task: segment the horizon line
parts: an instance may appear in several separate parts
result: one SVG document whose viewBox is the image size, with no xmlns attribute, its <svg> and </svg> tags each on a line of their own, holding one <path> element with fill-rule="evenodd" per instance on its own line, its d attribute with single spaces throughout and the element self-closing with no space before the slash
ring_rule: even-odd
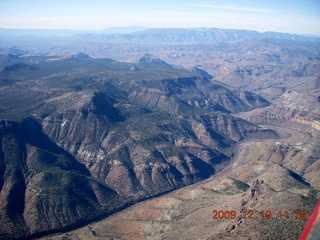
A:
<svg viewBox="0 0 320 240">
<path fill-rule="evenodd" d="M 286 34 L 303 36 L 320 37 L 320 35 L 315 34 L 311 33 L 295 33 L 276 31 L 269 30 L 267 31 L 261 31 L 253 29 L 231 28 L 208 27 L 156 27 L 134 26 L 110 26 L 112 27 L 108 27 L 100 29 L 83 29 L 61 28 L 28 28 L 20 28 L 4 27 L 0 27 L 0 30 L 7 30 L 36 31 L 60 31 L 81 32 L 98 32 L 115 29 L 124 29 L 137 28 L 141 28 L 141 30 L 138 30 L 130 32 L 119 33 L 115 32 L 109 34 L 128 34 L 136 32 L 154 29 L 217 29 L 226 30 L 245 31 L 249 31 L 261 33 L 281 33 Z"/>
</svg>

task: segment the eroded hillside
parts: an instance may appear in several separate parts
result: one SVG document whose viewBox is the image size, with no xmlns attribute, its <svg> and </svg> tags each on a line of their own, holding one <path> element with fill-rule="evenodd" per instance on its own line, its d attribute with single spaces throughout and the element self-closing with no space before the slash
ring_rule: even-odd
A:
<svg viewBox="0 0 320 240">
<path fill-rule="evenodd" d="M 55 60 L 48 59 L 42 63 L 29 65 L 15 64 L 4 68 L 1 72 L 2 85 L 1 90 L 1 117 L 7 119 L 2 122 L 2 152 L 1 156 L 2 182 L 2 236 L 9 238 L 48 233 L 73 227 L 109 214 L 129 204 L 179 188 L 205 179 L 224 169 L 229 163 L 236 142 L 252 137 L 277 138 L 277 133 L 232 116 L 228 113 L 235 113 L 269 105 L 268 101 L 253 93 L 239 91 L 186 70 L 175 68 L 158 60 L 142 60 L 134 64 L 121 63 L 108 59 L 94 59 L 78 54 L 71 57 Z M 16 212 L 11 206 L 20 206 Z M 11 231 L 19 227 L 21 231 Z"/>
<path fill-rule="evenodd" d="M 23 38 L 3 37 L 0 52 L 0 200 L 0 238 L 10 239 L 42 236 L 58 232 L 71 230 L 110 216 L 106 219 L 73 232 L 54 237 L 89 239 L 97 237 L 105 239 L 219 239 L 225 238 L 248 239 L 274 238 L 279 239 L 297 239 L 308 219 L 244 219 L 244 210 L 251 210 L 257 217 L 263 211 L 269 210 L 276 214 L 284 210 L 293 217 L 298 209 L 310 211 L 319 197 L 319 105 L 319 40 L 295 35 L 246 31 L 206 29 L 180 30 L 154 29 L 138 33 L 119 35 L 82 35 L 60 39 L 29 36 Z M 235 210 L 241 218 L 212 220 L 213 209 L 220 210 Z M 113 215 L 117 212 L 144 200 L 148 201 Z"/>
<path fill-rule="evenodd" d="M 239 239 L 243 240 L 256 239 L 298 239 L 313 209 L 319 198 L 319 191 L 314 189 L 319 187 L 319 154 L 315 155 L 312 151 L 320 146 L 309 146 L 308 150 L 300 148 L 297 137 L 304 139 L 303 143 L 312 142 L 319 142 L 319 132 L 308 129 L 309 132 L 313 132 L 313 136 L 297 130 L 276 127 L 277 131 L 283 134 L 281 139 L 257 140 L 251 140 L 238 144 L 237 154 L 230 165 L 222 171 L 209 179 L 133 206 L 106 219 L 89 225 L 74 231 L 45 238 L 51 240 L 61 239 L 63 236 L 72 239 L 187 239 L 201 240 L 222 239 Z"/>
</svg>

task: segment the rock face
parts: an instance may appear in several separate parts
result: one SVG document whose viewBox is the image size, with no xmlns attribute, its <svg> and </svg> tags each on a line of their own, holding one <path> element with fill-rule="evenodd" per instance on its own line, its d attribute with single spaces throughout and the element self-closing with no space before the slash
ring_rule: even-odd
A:
<svg viewBox="0 0 320 240">
<path fill-rule="evenodd" d="M 255 110 L 251 113 L 246 113 L 240 114 L 246 119 L 257 124 L 267 125 L 271 125 L 284 127 L 288 127 L 300 129 L 306 129 L 308 125 L 315 129 L 320 130 L 320 119 L 319 108 L 318 106 L 312 110 L 315 112 L 300 110 L 298 106 L 294 109 L 281 105 L 274 104 L 271 106 L 263 109 Z M 316 102 L 316 99 L 313 100 Z"/>
<path fill-rule="evenodd" d="M 249 208 L 252 212 L 254 208 L 258 201 L 263 201 L 261 198 L 262 195 L 265 195 L 264 190 L 265 186 L 260 186 L 265 183 L 264 182 L 263 180 L 256 179 L 258 180 L 253 181 L 251 186 L 247 192 L 243 194 L 244 198 L 241 198 L 239 212 L 240 213 L 238 217 L 233 220 L 234 224 L 230 223 L 226 229 L 226 232 L 230 232 L 239 227 L 240 227 L 243 221 L 241 220 L 247 218 L 247 211 Z"/>
<path fill-rule="evenodd" d="M 240 92 L 186 70 L 173 68 L 148 56 L 142 62 L 133 64 L 120 63 L 107 59 L 92 59 L 80 54 L 68 59 L 45 62 L 37 65 L 39 71 L 24 69 L 29 75 L 22 74 L 20 70 L 11 73 L 17 76 L 2 87 L 0 118 L 9 119 L 1 121 L 0 132 L 1 145 L 0 158 L 0 208 L 1 238 L 12 238 L 33 236 L 74 227 L 107 215 L 132 203 L 176 189 L 205 179 L 223 169 L 229 162 L 236 142 L 249 138 L 250 132 L 257 132 L 266 137 L 278 137 L 274 131 L 262 129 L 246 121 L 233 117 L 229 113 L 249 110 L 270 104 L 255 93 Z M 0 78 L 5 79 L 7 75 L 2 71 Z"/>
<path fill-rule="evenodd" d="M 228 113 L 234 112 L 247 111 L 259 107 L 266 107 L 270 103 L 258 95 L 251 92 L 241 91 L 235 91 L 218 82 L 210 81 L 202 77 L 183 77 L 185 78 L 165 79 L 161 81 L 148 81 L 148 84 L 137 90 L 130 93 L 129 98 L 140 105 L 150 108 L 154 108 L 171 113 L 172 114 L 183 113 L 187 108 L 186 104 L 194 107 L 212 110 L 216 110 Z"/>
<path fill-rule="evenodd" d="M 43 131 L 55 142 L 86 166 L 94 178 L 109 186 L 122 196 L 130 196 L 137 200 L 142 196 L 150 196 L 171 190 L 200 180 L 208 177 L 216 172 L 215 168 L 226 164 L 229 159 L 229 150 L 235 142 L 243 139 L 249 129 L 259 129 L 249 125 L 245 121 L 237 120 L 228 115 L 204 116 L 197 119 L 187 119 L 175 117 L 169 118 L 160 113 L 145 114 L 144 118 L 127 119 L 110 106 L 110 110 L 108 106 L 107 97 L 101 93 L 93 95 L 90 103 L 86 103 L 78 110 L 74 110 L 48 116 L 42 120 Z M 99 110 L 99 104 L 104 107 Z"/>
<path fill-rule="evenodd" d="M 0 121 L 0 142 L 1 146 L 0 163 L 0 170 L 1 176 L 0 189 L 1 215 L 0 220 L 1 228 L 0 237 L 4 239 L 8 239 L 35 234 L 42 232 L 49 232 L 55 229 L 61 229 L 84 222 L 102 215 L 102 212 L 111 212 L 124 206 L 124 200 L 119 197 L 114 191 L 91 178 L 90 174 L 86 168 L 68 153 L 49 140 L 41 131 L 41 126 L 34 120 L 28 119 L 19 124 L 7 121 Z"/>
</svg>

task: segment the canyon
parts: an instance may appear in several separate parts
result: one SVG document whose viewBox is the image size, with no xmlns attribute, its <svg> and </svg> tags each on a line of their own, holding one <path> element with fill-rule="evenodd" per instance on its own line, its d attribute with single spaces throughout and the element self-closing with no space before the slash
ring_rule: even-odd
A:
<svg viewBox="0 0 320 240">
<path fill-rule="evenodd" d="M 294 219 L 297 210 L 304 210 L 310 213 L 319 199 L 320 109 L 319 97 L 320 57 L 320 40 L 296 35 L 247 31 L 207 29 L 176 30 L 164 29 L 151 29 L 129 34 L 84 34 L 55 38 L 32 36 L 23 38 L 0 32 L 1 41 L 0 62 L 0 226 L 0 238 L 12 239 L 25 238 L 68 239 L 221 239 L 225 238 L 248 239 L 276 238 L 281 239 L 297 239 L 304 227 L 308 218 Z M 275 215 L 281 211 L 289 211 L 291 219 L 262 219 L 260 213 L 269 210 Z M 213 211 L 236 211 L 240 219 L 212 219 Z M 243 210 L 252 210 L 257 218 L 253 220 L 243 218 Z"/>
</svg>

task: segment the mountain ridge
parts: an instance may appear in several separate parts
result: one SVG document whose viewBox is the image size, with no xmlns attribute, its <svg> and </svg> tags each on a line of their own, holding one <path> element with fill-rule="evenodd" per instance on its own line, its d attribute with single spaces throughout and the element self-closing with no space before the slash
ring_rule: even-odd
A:
<svg viewBox="0 0 320 240">
<path fill-rule="evenodd" d="M 236 35 L 243 36 L 254 36 L 257 38 L 266 38 L 287 39 L 298 40 L 318 38 L 320 36 L 310 35 L 303 35 L 290 33 L 280 32 L 266 31 L 262 32 L 262 31 L 239 29 L 233 29 L 211 28 L 206 27 L 190 28 L 156 28 L 134 27 L 116 27 L 100 30 L 82 30 L 60 29 L 24 29 L 4 28 L 0 28 L 0 35 L 7 36 L 17 37 L 18 36 L 43 36 L 69 37 L 75 35 L 89 34 L 92 35 L 115 35 L 113 36 L 122 35 L 143 35 L 164 34 L 168 35 L 185 34 L 183 35 L 189 34 L 197 32 L 204 36 L 211 37 L 215 35 L 219 36 L 218 33 L 223 33 L 230 36 L 236 37 Z"/>
<path fill-rule="evenodd" d="M 30 66 L 36 66 L 37 70 L 20 64 L 8 65 L 16 71 L 1 71 L 0 119 L 3 119 L 0 134 L 0 172 L 3 176 L 0 186 L 1 212 L 5 213 L 0 221 L 3 228 L 0 235 L 10 239 L 65 230 L 107 215 L 135 202 L 158 195 L 204 180 L 225 168 L 230 161 L 236 142 L 246 139 L 258 137 L 267 138 L 279 138 L 275 131 L 266 129 L 230 115 L 231 112 L 248 111 L 259 107 L 268 106 L 269 102 L 254 93 L 239 91 L 220 83 L 207 79 L 201 75 L 185 69 L 177 68 L 148 55 L 134 63 L 124 63 L 109 59 L 94 59 L 82 54 L 77 54 L 47 62 L 49 57 L 42 56 L 42 60 Z M 20 232 L 12 232 L 13 228 L 21 228 Z M 15 213 L 12 205 L 20 206 Z M 17 184 L 9 184 L 12 180 Z"/>
<path fill-rule="evenodd" d="M 192 203 L 208 204 L 194 199 L 208 196 L 211 206 L 218 200 L 222 211 L 226 205 L 238 208 L 244 195 L 251 196 L 248 206 L 260 206 L 259 212 L 264 209 L 280 210 L 272 202 L 273 198 L 283 202 L 282 196 L 291 196 L 295 203 L 283 205 L 291 209 L 309 202 L 312 206 L 319 187 L 319 112 L 319 91 L 320 41 L 312 38 L 297 39 L 293 35 L 212 29 L 152 29 L 131 34 L 74 35 L 69 37 L 46 37 L 29 36 L 13 38 L 1 37 L 0 60 L 0 119 L 5 119 L 0 122 L 0 212 L 1 236 L 9 239 L 70 230 L 136 203 L 183 187 L 206 180 L 212 176 L 220 177 L 202 188 L 183 191 L 181 197 L 166 203 L 160 219 L 174 219 L 189 215 Z M 199 227 L 191 225 L 198 221 L 191 215 L 186 236 L 192 231 L 197 235 L 204 228 L 209 235 L 213 228 L 208 221 L 212 216 L 202 219 L 205 225 Z M 270 225 L 264 223 L 261 228 L 258 223 L 244 228 L 250 236 L 262 236 Z M 146 226 L 157 234 L 162 234 L 167 222 L 146 222 Z M 251 192 L 254 188 L 247 189 L 252 182 L 261 183 L 257 178 L 264 180 L 262 196 Z M 170 210 L 184 201 L 185 197 L 190 199 L 180 215 Z M 113 231 L 111 224 L 101 232 L 89 227 L 90 236 Z M 277 236 L 276 226 L 302 227 L 302 224 L 280 223 L 270 228 Z M 215 230 L 219 231 L 235 224 L 225 222 L 215 225 Z M 241 232 L 240 228 L 226 234 L 218 233 L 220 237 Z M 258 226 L 258 234 L 249 231 Z M 208 207 L 202 213 L 212 213 Z M 138 217 L 139 227 L 144 225 Z M 272 198 L 265 197 L 272 192 Z"/>
</svg>

